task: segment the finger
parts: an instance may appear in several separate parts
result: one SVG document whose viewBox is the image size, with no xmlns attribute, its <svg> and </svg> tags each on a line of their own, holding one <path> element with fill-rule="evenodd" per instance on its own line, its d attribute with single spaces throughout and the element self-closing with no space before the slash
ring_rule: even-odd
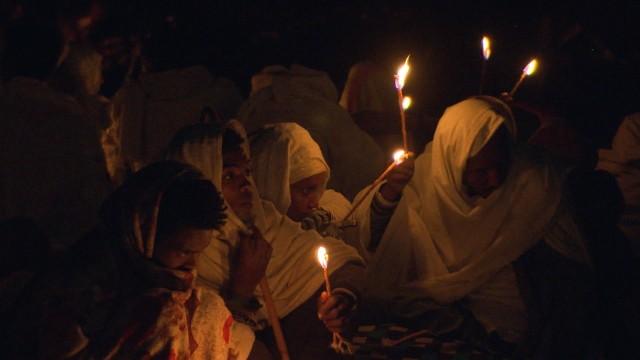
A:
<svg viewBox="0 0 640 360">
<path fill-rule="evenodd" d="M 330 311 L 336 307 L 337 303 L 337 301 L 335 297 L 327 297 L 329 298 L 322 302 L 318 310 L 319 314 L 324 318 L 328 315 Z"/>
<path fill-rule="evenodd" d="M 346 304 L 340 304 L 330 309 L 325 315 L 324 313 L 323 319 L 328 320 L 337 319 L 343 317 L 345 312 L 347 308 Z"/>
</svg>

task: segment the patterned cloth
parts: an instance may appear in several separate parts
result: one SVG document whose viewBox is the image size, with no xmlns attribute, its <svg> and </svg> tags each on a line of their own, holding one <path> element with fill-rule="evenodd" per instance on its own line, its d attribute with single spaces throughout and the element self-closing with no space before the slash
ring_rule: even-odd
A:
<svg viewBox="0 0 640 360">
<path fill-rule="evenodd" d="M 193 168 L 174 162 L 165 162 L 150 166 L 136 174 L 108 199 L 103 206 L 100 225 L 82 241 L 75 246 L 67 258 L 46 270 L 36 278 L 17 307 L 7 335 L 10 344 L 7 348 L 8 358 L 51 358 L 140 359 L 144 358 L 165 359 L 190 359 L 197 347 L 198 330 L 205 330 L 219 337 L 219 341 L 208 341 L 218 347 L 209 349 L 200 358 L 215 359 L 226 359 L 229 352 L 229 334 L 233 321 L 222 301 L 208 303 L 207 311 L 220 314 L 195 329 L 193 325 L 194 319 L 200 321 L 197 310 L 201 303 L 200 292 L 194 287 L 196 272 L 166 268 L 152 260 L 160 201 L 163 194 L 173 182 L 180 180 L 201 179 L 202 175 Z"/>
</svg>

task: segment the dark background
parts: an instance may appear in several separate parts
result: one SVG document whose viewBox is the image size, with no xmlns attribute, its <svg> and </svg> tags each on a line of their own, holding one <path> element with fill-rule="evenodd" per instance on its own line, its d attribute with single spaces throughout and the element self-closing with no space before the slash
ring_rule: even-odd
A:
<svg viewBox="0 0 640 360">
<path fill-rule="evenodd" d="M 394 71 L 407 54 L 411 54 L 413 68 L 405 91 L 414 97 L 413 111 L 434 117 L 439 116 L 445 107 L 478 91 L 482 61 L 480 39 L 485 33 L 491 37 L 493 50 L 487 73 L 485 92 L 496 95 L 511 88 L 525 65 L 534 55 L 540 59 L 540 70 L 524 83 L 517 95 L 517 99 L 549 110 L 566 118 L 573 127 L 598 147 L 606 147 L 622 116 L 640 110 L 640 30 L 640 1 L 428 1 L 217 1 L 193 0 L 171 1 L 133 0 L 103 0 L 101 14 L 90 35 L 96 44 L 108 37 L 120 36 L 135 42 L 160 20 L 168 17 L 191 35 L 183 53 L 209 66 L 213 73 L 233 79 L 247 96 L 252 75 L 267 65 L 296 63 L 328 72 L 341 91 L 350 66 L 359 61 L 371 60 L 389 69 L 390 87 Z M 47 0 L 30 0 L 36 4 Z"/>
</svg>

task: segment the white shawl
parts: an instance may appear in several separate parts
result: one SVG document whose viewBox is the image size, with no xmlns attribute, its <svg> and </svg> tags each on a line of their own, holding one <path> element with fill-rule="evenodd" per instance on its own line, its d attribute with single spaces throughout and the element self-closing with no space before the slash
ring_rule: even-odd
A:
<svg viewBox="0 0 640 360">
<path fill-rule="evenodd" d="M 597 165 L 597 169 L 604 170 L 615 176 L 619 187 L 624 198 L 625 207 L 620 224 L 620 228 L 631 241 L 632 246 L 636 255 L 640 254 L 640 113 L 636 113 L 625 118 L 616 133 L 613 140 L 611 149 L 603 149 L 599 150 L 599 160 Z"/>
<path fill-rule="evenodd" d="M 337 102 L 337 92 L 327 74 L 295 65 L 289 69 L 281 67 L 269 67 L 253 77 L 251 97 L 242 105 L 238 116 L 248 131 L 252 132 L 268 124 L 284 122 L 295 122 L 307 129 L 313 138 L 319 145 L 332 173 L 328 186 L 333 189 L 342 193 L 350 199 L 369 183 L 384 169 L 386 158 L 379 147 L 372 138 L 357 126 L 350 116 Z"/>
<path fill-rule="evenodd" d="M 416 159 L 415 172 L 412 180 L 406 188 L 375 253 L 371 255 L 369 273 L 370 291 L 384 297 L 400 285 L 410 289 L 410 297 L 430 297 L 441 303 L 448 303 L 462 298 L 477 289 L 510 264 L 542 238 L 556 212 L 560 199 L 559 183 L 547 166 L 530 163 L 516 153 L 509 173 L 504 183 L 487 198 L 469 199 L 463 188 L 462 176 L 468 158 L 478 153 L 502 124 L 506 127 L 511 137 L 515 140 L 515 124 L 508 108 L 496 98 L 483 97 L 469 99 L 448 108 L 440 120 L 433 142 L 428 144 L 424 153 Z M 369 236 L 369 212 L 372 194 L 357 215 L 365 249 Z"/>
<path fill-rule="evenodd" d="M 330 169 L 323 156 L 320 148 L 311 136 L 307 130 L 295 123 L 280 123 L 266 126 L 251 139 L 252 164 L 253 177 L 261 198 L 272 202 L 281 214 L 286 214 L 291 204 L 290 185 L 305 178 L 324 172 L 330 173 Z M 342 219 L 348 212 L 351 206 L 350 202 L 340 193 L 329 189 L 325 191 L 320 200 L 320 207 L 331 213 L 335 219 Z"/>
<path fill-rule="evenodd" d="M 332 273 L 346 263 L 362 261 L 355 249 L 334 238 L 322 237 L 315 231 L 303 231 L 298 224 L 279 212 L 272 203 L 260 199 L 254 185 L 254 224 L 273 248 L 272 255 L 267 269 L 266 276 L 271 289 L 278 315 L 284 317 L 310 298 L 323 285 L 323 277 L 321 269 L 316 259 L 316 249 L 320 246 L 325 246 L 330 256 L 328 272 Z M 197 265 L 199 278 L 202 283 L 220 291 L 229 282 L 230 264 L 235 254 L 239 239 L 238 234 L 247 227 L 234 213 L 231 208 L 227 206 L 228 219 L 223 229 L 199 258 Z M 169 155 L 172 159 L 185 161 L 199 169 L 206 174 L 213 174 L 212 180 L 218 187 L 221 183 L 222 162 L 221 145 L 222 140 L 219 136 L 207 141 L 187 142 L 182 150 Z M 263 301 L 261 291 L 256 288 L 256 295 L 259 301 Z M 239 124 L 235 121 L 230 127 L 238 130 Z M 263 318 L 267 319 L 263 306 L 261 313 Z M 202 156 L 194 153 L 213 154 Z"/>
</svg>

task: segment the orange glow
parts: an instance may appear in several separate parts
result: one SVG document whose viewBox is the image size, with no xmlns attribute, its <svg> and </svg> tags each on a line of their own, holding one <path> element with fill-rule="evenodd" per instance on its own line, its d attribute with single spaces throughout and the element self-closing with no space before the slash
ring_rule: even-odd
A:
<svg viewBox="0 0 640 360">
<path fill-rule="evenodd" d="M 529 76 L 533 74 L 536 70 L 538 66 L 538 62 L 535 58 L 531 60 L 523 70 L 523 73 L 527 76 Z"/>
<path fill-rule="evenodd" d="M 485 60 L 489 60 L 489 59 L 491 55 L 491 44 L 490 40 L 487 36 L 483 36 L 482 41 L 482 50 L 483 56 Z"/>
<path fill-rule="evenodd" d="M 396 88 L 401 90 L 402 89 L 403 89 L 405 84 L 406 78 L 410 70 L 410 67 L 408 62 L 409 60 L 410 54 L 405 60 L 404 64 L 399 67 L 397 72 L 395 76 L 396 78 Z"/>
<path fill-rule="evenodd" d="M 404 161 L 407 157 L 406 153 L 404 150 L 400 149 L 398 150 L 396 150 L 393 154 L 393 160 L 396 165 L 398 165 Z"/>
<path fill-rule="evenodd" d="M 412 102 L 412 98 L 408 96 L 405 96 L 402 101 L 402 106 L 403 110 L 406 110 L 411 106 Z"/>
<path fill-rule="evenodd" d="M 322 246 L 318 248 L 317 253 L 317 257 L 318 261 L 323 269 L 327 269 L 328 263 L 328 254 L 326 248 Z"/>
</svg>

